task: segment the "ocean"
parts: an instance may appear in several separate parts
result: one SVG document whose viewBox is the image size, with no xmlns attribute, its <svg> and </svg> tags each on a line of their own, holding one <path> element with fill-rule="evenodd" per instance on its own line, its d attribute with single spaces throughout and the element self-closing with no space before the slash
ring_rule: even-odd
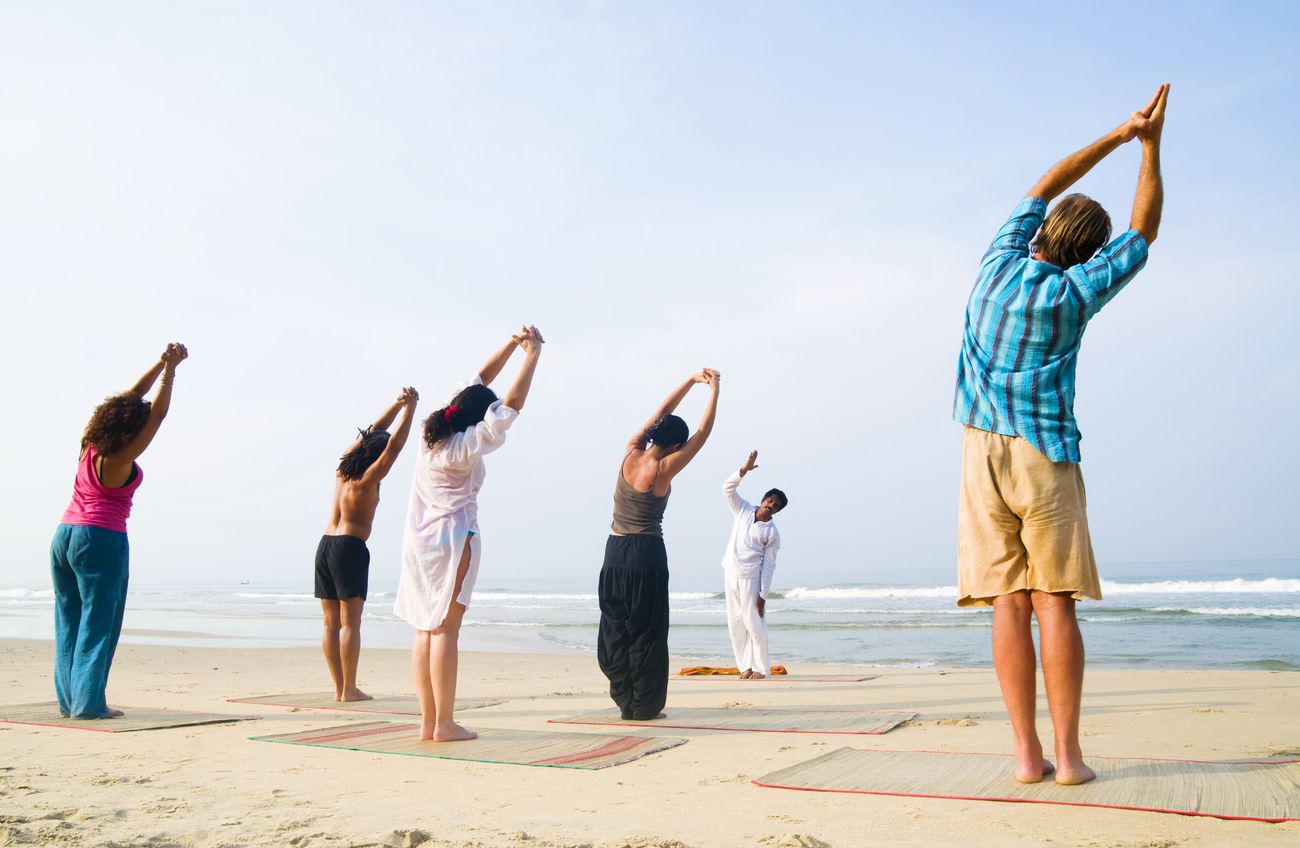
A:
<svg viewBox="0 0 1300 848">
<path fill-rule="evenodd" d="M 1300 559 L 1245 562 L 1122 564 L 1102 568 L 1104 601 L 1080 603 L 1078 610 L 1091 667 L 1300 669 Z M 812 661 L 883 667 L 979 666 L 990 664 L 991 611 L 955 607 L 955 586 L 933 581 L 892 580 L 880 582 L 811 579 L 807 573 L 782 585 L 780 570 L 767 606 L 772 660 L 789 666 Z M 131 586 L 123 642 L 186 646 L 294 646 L 318 644 L 320 613 L 308 580 L 301 584 L 233 583 Z M 461 633 L 465 650 L 593 653 L 599 616 L 594 574 L 586 581 L 558 581 L 550 585 L 493 582 L 485 570 Z M 698 574 L 673 590 L 670 647 L 675 657 L 731 665 L 719 569 L 716 591 Z M 53 594 L 49 586 L 0 586 L 0 638 L 52 639 Z M 363 645 L 402 649 L 410 645 L 411 628 L 392 614 L 393 587 L 373 584 L 363 621 Z"/>
</svg>

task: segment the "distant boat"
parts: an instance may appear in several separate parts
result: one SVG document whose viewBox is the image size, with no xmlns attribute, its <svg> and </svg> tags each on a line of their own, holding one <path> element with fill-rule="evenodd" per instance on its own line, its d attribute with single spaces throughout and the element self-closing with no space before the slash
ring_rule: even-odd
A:
<svg viewBox="0 0 1300 848">
<path fill-rule="evenodd" d="M 251 581 L 247 579 L 240 581 L 240 585 L 248 585 Z"/>
</svg>

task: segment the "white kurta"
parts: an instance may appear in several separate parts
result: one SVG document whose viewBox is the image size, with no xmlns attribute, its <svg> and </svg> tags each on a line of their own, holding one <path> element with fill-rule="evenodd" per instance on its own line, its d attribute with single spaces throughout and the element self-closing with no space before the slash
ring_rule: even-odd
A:
<svg viewBox="0 0 1300 848">
<path fill-rule="evenodd" d="M 498 400 L 490 406 L 483 421 L 459 433 L 452 434 L 431 450 L 420 437 L 416 470 L 413 479 L 404 534 L 402 554 L 402 569 L 394 604 L 394 613 L 417 629 L 430 631 L 442 626 L 453 600 L 457 569 L 470 534 L 474 533 L 470 565 L 456 601 L 469 607 L 478 571 L 482 544 L 478 526 L 476 496 L 487 473 L 482 457 L 502 446 L 507 430 L 519 414 Z M 457 389 L 452 398 L 466 386 L 482 383 L 478 377 Z"/>
<path fill-rule="evenodd" d="M 723 559 L 728 628 L 738 669 L 771 674 L 767 648 L 767 626 L 765 617 L 758 615 L 757 600 L 761 597 L 766 600 L 774 573 L 776 556 L 780 546 L 780 535 L 773 521 L 755 521 L 756 508 L 736 494 L 742 476 L 736 471 L 723 484 L 724 497 L 733 514 L 733 528 Z"/>
</svg>

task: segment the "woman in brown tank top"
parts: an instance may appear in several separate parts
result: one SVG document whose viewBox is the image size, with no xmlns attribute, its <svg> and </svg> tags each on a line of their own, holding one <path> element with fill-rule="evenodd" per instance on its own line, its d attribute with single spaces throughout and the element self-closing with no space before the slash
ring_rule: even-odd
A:
<svg viewBox="0 0 1300 848">
<path fill-rule="evenodd" d="M 629 442 L 615 486 L 614 515 L 598 586 L 601 617 L 598 639 L 598 663 L 610 682 L 610 694 L 625 720 L 644 720 L 661 717 L 666 700 L 669 667 L 667 639 L 669 617 L 667 560 L 662 531 L 662 520 L 673 478 L 689 464 L 711 434 L 721 385 L 718 371 L 706 368 L 686 380 L 666 399 Z M 685 422 L 673 412 L 695 384 L 706 383 L 712 392 L 696 433 L 692 437 Z"/>
</svg>

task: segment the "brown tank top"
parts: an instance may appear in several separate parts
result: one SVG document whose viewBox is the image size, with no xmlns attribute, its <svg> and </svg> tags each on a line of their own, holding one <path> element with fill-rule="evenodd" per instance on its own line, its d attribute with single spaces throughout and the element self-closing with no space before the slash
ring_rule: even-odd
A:
<svg viewBox="0 0 1300 848">
<path fill-rule="evenodd" d="M 620 466 L 614 494 L 613 520 L 611 526 L 611 532 L 617 535 L 652 535 L 662 537 L 662 520 L 670 492 L 661 497 L 653 493 L 653 480 L 650 492 L 641 492 L 632 487 L 623 476 L 622 464 Z"/>
</svg>

